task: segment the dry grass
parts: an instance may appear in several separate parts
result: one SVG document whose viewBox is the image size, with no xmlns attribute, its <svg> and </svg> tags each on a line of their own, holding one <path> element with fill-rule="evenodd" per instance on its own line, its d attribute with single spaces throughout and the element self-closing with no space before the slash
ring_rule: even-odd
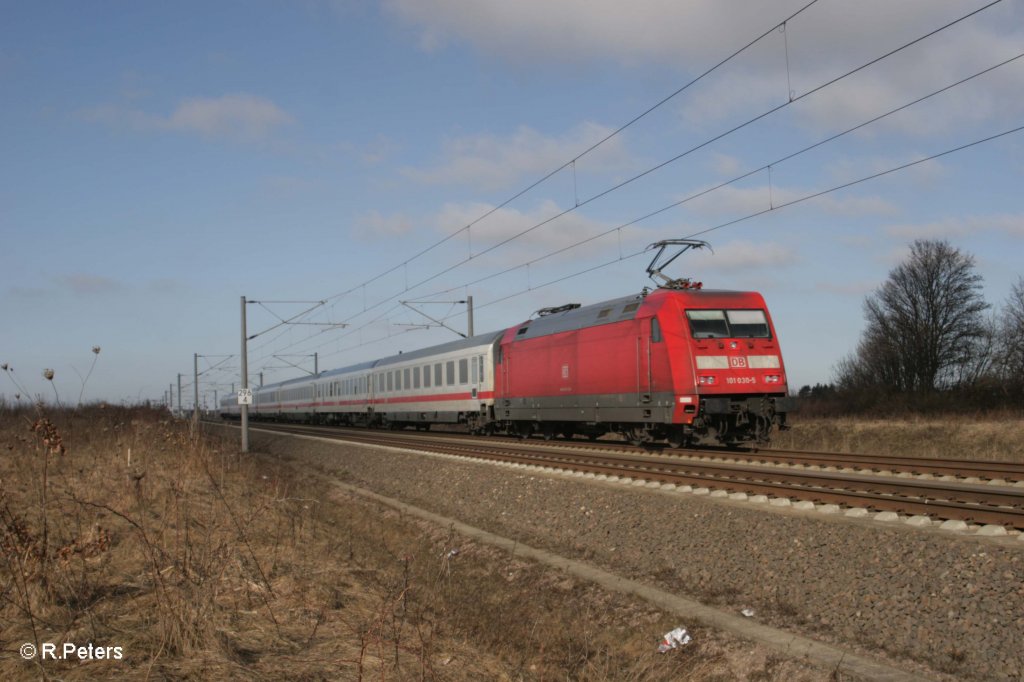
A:
<svg viewBox="0 0 1024 682">
<path fill-rule="evenodd" d="M 837 452 L 1024 462 L 1024 414 L 1008 412 L 998 416 L 983 416 L 965 415 L 892 419 L 873 419 L 846 417 L 824 418 L 804 418 L 797 413 L 792 420 L 793 429 L 775 435 L 772 446 L 783 449 L 800 449 Z"/>
<path fill-rule="evenodd" d="M 794 675 L 813 680 L 799 664 L 780 662 L 758 648 L 694 627 L 695 644 L 662 657 L 654 652 L 661 634 L 680 624 L 677 618 L 510 557 L 489 547 L 467 544 L 453 534 L 331 491 L 324 483 L 255 457 L 239 458 L 233 446 L 197 436 L 157 411 L 90 408 L 41 416 L 30 411 L 0 412 L 0 673 L 8 678 L 93 679 L 112 676 L 167 679 L 534 680 L 789 679 Z M 123 661 L 23 661 L 16 651 L 25 642 L 123 647 Z"/>
</svg>

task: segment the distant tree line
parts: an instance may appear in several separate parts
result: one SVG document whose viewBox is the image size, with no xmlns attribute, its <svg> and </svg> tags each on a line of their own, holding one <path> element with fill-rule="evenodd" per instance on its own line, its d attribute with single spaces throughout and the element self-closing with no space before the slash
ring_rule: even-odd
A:
<svg viewBox="0 0 1024 682">
<path fill-rule="evenodd" d="M 1024 276 L 1018 279 L 1002 306 L 994 311 L 981 294 L 983 279 L 976 271 L 974 258 L 943 240 L 916 240 L 911 246 L 909 256 L 889 273 L 887 280 L 864 300 L 865 327 L 855 350 L 834 367 L 834 383 L 802 387 L 798 393 L 807 412 L 829 414 L 845 412 L 884 414 L 956 410 L 1021 409 L 1024 405 Z"/>
</svg>

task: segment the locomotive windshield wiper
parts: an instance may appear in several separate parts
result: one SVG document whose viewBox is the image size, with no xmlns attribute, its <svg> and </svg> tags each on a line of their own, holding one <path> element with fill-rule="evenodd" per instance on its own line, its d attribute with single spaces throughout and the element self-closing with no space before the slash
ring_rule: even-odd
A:
<svg viewBox="0 0 1024 682">
<path fill-rule="evenodd" d="M 646 270 L 649 277 L 656 283 L 659 288 L 674 289 L 698 289 L 702 287 L 702 282 L 694 282 L 688 278 L 673 279 L 665 275 L 662 271 L 682 254 L 691 249 L 707 248 L 713 252 L 709 243 L 701 240 L 685 239 L 672 239 L 656 242 L 650 245 L 646 250 L 659 249 Z M 666 249 L 671 246 L 679 246 L 679 250 L 666 259 L 664 256 Z"/>
</svg>

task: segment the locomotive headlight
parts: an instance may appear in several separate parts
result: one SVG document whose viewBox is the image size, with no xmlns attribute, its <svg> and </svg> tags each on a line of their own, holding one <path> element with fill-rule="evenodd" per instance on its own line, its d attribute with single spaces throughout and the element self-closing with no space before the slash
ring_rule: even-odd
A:
<svg viewBox="0 0 1024 682">
<path fill-rule="evenodd" d="M 700 385 L 714 385 L 716 382 L 714 376 L 701 376 L 697 378 Z"/>
<path fill-rule="evenodd" d="M 771 383 L 775 384 L 780 383 L 781 379 L 780 375 L 766 375 L 763 380 L 767 383 Z"/>
</svg>

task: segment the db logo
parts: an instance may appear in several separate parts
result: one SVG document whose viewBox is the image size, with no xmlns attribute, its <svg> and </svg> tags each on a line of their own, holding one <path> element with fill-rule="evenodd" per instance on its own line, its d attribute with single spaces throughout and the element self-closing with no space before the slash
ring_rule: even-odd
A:
<svg viewBox="0 0 1024 682">
<path fill-rule="evenodd" d="M 747 365 L 746 358 L 741 356 L 731 356 L 730 359 L 730 366 L 733 368 L 746 368 Z"/>
</svg>

